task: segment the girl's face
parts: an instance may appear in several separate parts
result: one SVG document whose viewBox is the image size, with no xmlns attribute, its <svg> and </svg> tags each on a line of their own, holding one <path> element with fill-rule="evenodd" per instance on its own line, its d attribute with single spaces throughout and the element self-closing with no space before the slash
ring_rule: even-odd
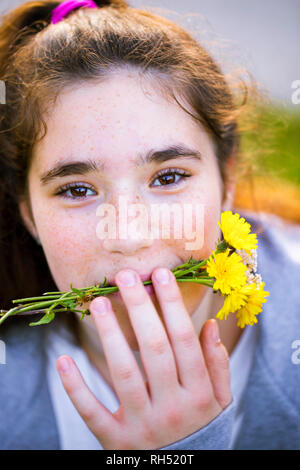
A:
<svg viewBox="0 0 300 470">
<path fill-rule="evenodd" d="M 132 268 L 150 279 L 153 270 L 159 266 L 172 268 L 187 261 L 192 256 L 200 260 L 210 254 L 221 234 L 217 225 L 222 209 L 223 184 L 220 175 L 212 141 L 204 129 L 176 104 L 166 100 L 149 82 L 141 84 L 134 73 L 125 72 L 114 76 L 104 83 L 85 83 L 66 89 L 61 95 L 46 119 L 48 132 L 45 137 L 35 146 L 28 178 L 30 199 L 33 223 L 26 203 L 20 203 L 22 216 L 32 234 L 39 237 L 52 275 L 60 291 L 70 290 L 70 283 L 75 287 L 87 287 L 103 282 L 104 277 L 113 282 L 115 274 L 122 268 Z M 189 243 L 196 240 L 189 233 L 179 238 L 174 237 L 175 223 L 170 225 L 170 236 L 156 238 L 145 235 L 141 228 L 136 227 L 135 238 L 122 238 L 118 232 L 121 215 L 120 196 L 126 198 L 127 208 L 133 204 L 142 204 L 150 216 L 152 205 L 177 203 L 182 215 L 188 206 L 203 209 L 203 221 L 200 216 L 200 232 L 204 235 L 203 243 L 191 250 L 187 248 Z M 192 315 L 201 302 L 208 288 L 193 283 L 178 283 L 188 312 Z M 97 211 L 102 203 L 115 208 L 116 220 L 116 235 L 105 239 L 99 235 L 99 224 L 101 217 Z M 109 295 L 115 313 L 126 336 L 132 347 L 136 345 L 126 308 L 120 295 Z M 185 147 L 194 151 L 194 156 L 187 150 L 185 156 L 180 156 L 180 150 L 158 154 L 158 158 L 146 161 L 146 156 L 171 147 Z M 197 228 L 194 210 L 189 217 L 193 229 Z M 161 316 L 161 311 L 156 298 L 152 293 L 151 298 Z M 92 321 L 91 317 L 85 317 L 85 321 Z M 128 224 L 134 217 L 127 217 Z M 76 167 L 64 167 L 76 163 Z"/>
</svg>

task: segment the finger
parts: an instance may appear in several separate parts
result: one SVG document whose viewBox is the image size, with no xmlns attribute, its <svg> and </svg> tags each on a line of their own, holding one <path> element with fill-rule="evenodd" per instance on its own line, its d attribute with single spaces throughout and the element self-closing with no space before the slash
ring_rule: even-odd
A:
<svg viewBox="0 0 300 470">
<path fill-rule="evenodd" d="M 162 322 L 138 274 L 133 270 L 126 269 L 119 272 L 116 276 L 116 282 L 126 306 L 138 342 L 143 364 L 147 377 L 152 400 L 169 398 L 170 396 L 179 385 L 178 380 L 176 365 L 172 349 L 166 332 Z M 131 282 L 126 284 L 126 277 L 124 274 L 132 273 Z"/>
<path fill-rule="evenodd" d="M 209 375 L 210 375 L 212 385 L 215 397 L 218 402 L 223 409 L 229 405 L 232 400 L 230 384 L 229 356 L 225 347 L 221 342 L 219 338 L 219 331 L 217 322 L 214 318 L 206 322 L 203 327 L 200 335 L 200 339 Z"/>
<path fill-rule="evenodd" d="M 149 402 L 149 398 L 143 376 L 132 351 L 127 342 L 112 309 L 110 300 L 104 297 L 98 297 L 91 302 L 89 307 L 99 334 L 101 340 L 115 390 L 121 404 L 129 411 L 135 412 L 146 407 Z"/>
<path fill-rule="evenodd" d="M 113 434 L 115 427 L 115 421 L 113 416 L 107 408 L 99 401 L 97 399 L 87 386 L 83 379 L 79 370 L 71 357 L 65 356 L 60 356 L 57 361 L 56 364 L 61 380 L 65 390 L 76 409 L 91 431 L 101 440 L 102 436 L 106 438 L 111 434 Z"/>
<path fill-rule="evenodd" d="M 210 379 L 206 367 L 202 352 L 200 343 L 191 319 L 184 304 L 180 290 L 173 273 L 168 268 L 165 272 L 169 275 L 164 284 L 161 283 L 158 276 L 161 269 L 156 269 L 152 277 L 155 290 L 160 304 L 177 365 L 179 377 L 182 386 L 190 390 L 205 391 L 211 391 Z"/>
</svg>

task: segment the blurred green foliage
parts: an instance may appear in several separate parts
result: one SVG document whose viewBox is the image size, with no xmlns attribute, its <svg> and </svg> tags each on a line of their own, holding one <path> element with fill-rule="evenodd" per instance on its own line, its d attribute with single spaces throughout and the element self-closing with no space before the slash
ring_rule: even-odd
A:
<svg viewBox="0 0 300 470">
<path fill-rule="evenodd" d="M 246 131 L 242 141 L 242 153 L 248 156 L 248 161 L 254 171 L 254 175 L 275 177 L 294 184 L 300 187 L 300 106 L 295 110 L 279 106 L 268 106 L 267 108 L 257 109 L 256 123 L 254 128 Z"/>
</svg>

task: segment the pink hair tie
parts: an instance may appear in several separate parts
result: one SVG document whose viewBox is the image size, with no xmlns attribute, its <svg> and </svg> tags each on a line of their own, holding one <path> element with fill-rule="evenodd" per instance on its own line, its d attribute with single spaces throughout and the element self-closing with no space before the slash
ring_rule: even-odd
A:
<svg viewBox="0 0 300 470">
<path fill-rule="evenodd" d="M 70 12 L 76 8 L 82 7 L 93 8 L 98 8 L 98 5 L 92 0 L 65 0 L 52 11 L 51 16 L 51 24 L 55 24 L 59 22 Z"/>
</svg>

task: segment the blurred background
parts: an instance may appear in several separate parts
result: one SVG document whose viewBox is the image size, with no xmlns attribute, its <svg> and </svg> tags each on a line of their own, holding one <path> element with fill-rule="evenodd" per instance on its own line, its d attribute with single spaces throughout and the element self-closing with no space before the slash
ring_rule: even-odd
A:
<svg viewBox="0 0 300 470">
<path fill-rule="evenodd" d="M 238 175 L 235 206 L 269 212 L 278 215 L 294 223 L 300 223 L 300 0 L 253 0 L 249 1 L 233 0 L 169 0 L 127 0 L 130 6 L 145 9 L 169 18 L 192 33 L 194 37 L 210 51 L 225 72 L 240 67 L 246 68 L 257 82 L 260 89 L 268 99 L 266 104 L 259 103 L 250 119 L 255 118 L 252 129 L 245 132 L 242 141 L 242 150 L 245 155 L 244 170 Z M 15 0 L 0 0 L 0 14 L 4 13 L 24 2 Z"/>
</svg>

